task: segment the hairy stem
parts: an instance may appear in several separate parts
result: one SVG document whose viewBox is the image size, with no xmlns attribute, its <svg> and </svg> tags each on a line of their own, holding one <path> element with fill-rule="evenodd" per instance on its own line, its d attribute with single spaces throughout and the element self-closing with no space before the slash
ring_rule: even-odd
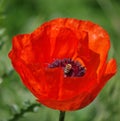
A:
<svg viewBox="0 0 120 121">
<path fill-rule="evenodd" d="M 9 121 L 16 121 L 22 117 L 26 112 L 32 112 L 35 107 L 38 106 L 40 107 L 40 104 L 34 103 L 36 104 L 32 104 L 25 109 L 21 109 L 20 112 L 21 113 L 17 113 L 13 116 L 14 117 L 8 120 Z"/>
</svg>

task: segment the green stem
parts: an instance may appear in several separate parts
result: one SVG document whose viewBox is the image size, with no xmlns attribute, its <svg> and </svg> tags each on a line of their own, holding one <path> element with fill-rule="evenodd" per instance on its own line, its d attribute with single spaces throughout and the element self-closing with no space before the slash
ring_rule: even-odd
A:
<svg viewBox="0 0 120 121">
<path fill-rule="evenodd" d="M 60 111 L 59 121 L 64 121 L 65 117 L 65 111 Z"/>
<path fill-rule="evenodd" d="M 17 113 L 10 119 L 7 121 L 16 121 L 20 119 L 26 112 L 33 112 L 33 110 L 36 106 L 40 107 L 40 104 L 36 103 L 34 103 L 32 104 L 25 109 L 21 109 L 20 112 L 21 113 Z"/>
</svg>

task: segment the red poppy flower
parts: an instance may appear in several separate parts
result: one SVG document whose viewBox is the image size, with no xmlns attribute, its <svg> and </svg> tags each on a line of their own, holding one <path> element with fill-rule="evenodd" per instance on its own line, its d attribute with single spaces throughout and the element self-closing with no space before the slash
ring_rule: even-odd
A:
<svg viewBox="0 0 120 121">
<path fill-rule="evenodd" d="M 106 83 L 116 72 L 116 61 L 113 59 L 107 62 L 107 57 L 110 46 L 109 36 L 105 30 L 98 25 L 93 23 L 89 21 L 78 20 L 70 18 L 59 18 L 45 23 L 30 34 L 17 35 L 13 39 L 13 45 L 12 49 L 9 54 L 9 56 L 15 69 L 21 77 L 23 82 L 28 89 L 34 94 L 38 101 L 47 106 L 51 108 L 65 111 L 68 110 L 75 110 L 80 109 L 86 106 L 93 101 L 103 87 Z"/>
</svg>

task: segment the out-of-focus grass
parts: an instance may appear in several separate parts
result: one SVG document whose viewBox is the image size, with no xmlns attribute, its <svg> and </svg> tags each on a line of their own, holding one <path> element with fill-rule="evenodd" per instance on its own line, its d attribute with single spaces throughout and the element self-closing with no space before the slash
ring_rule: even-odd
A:
<svg viewBox="0 0 120 121">
<path fill-rule="evenodd" d="M 114 57 L 117 59 L 118 65 L 118 72 L 114 78 L 113 77 L 104 88 L 100 94 L 95 100 L 92 104 L 81 110 L 73 112 L 67 112 L 65 121 L 119 121 L 120 117 L 120 95 L 119 97 L 120 85 L 119 80 L 120 76 L 119 72 L 120 64 L 119 48 L 120 42 L 120 34 L 119 36 L 120 28 L 119 30 L 120 22 L 119 24 L 120 18 L 118 14 L 120 11 L 120 1 L 118 0 L 60 0 L 8 0 L 10 1 L 4 0 L 0 2 L 0 121 L 4 121 L 9 118 L 22 108 L 26 107 L 24 103 L 27 101 L 30 101 L 30 103 L 34 103 L 35 99 L 29 91 L 25 88 L 21 82 L 19 77 L 16 72 L 12 70 L 12 67 L 7 55 L 11 47 L 11 40 L 14 35 L 22 33 L 28 33 L 32 31 L 41 24 L 46 21 L 58 17 L 71 17 L 79 19 L 85 19 L 90 20 L 102 26 L 107 30 L 111 37 L 111 42 L 112 46 L 109 54 L 109 58 Z M 59 112 L 43 106 L 42 105 L 37 112 L 25 113 L 24 117 L 20 117 L 19 121 L 48 121 L 57 121 L 58 119 Z"/>
</svg>

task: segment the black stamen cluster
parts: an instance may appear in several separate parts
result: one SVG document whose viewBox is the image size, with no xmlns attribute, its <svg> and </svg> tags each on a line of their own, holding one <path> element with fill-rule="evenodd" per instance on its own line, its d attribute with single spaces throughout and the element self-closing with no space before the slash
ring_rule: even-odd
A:
<svg viewBox="0 0 120 121">
<path fill-rule="evenodd" d="M 73 67 L 69 70 L 68 69 L 68 73 L 64 73 L 65 75 L 65 77 L 80 77 L 84 76 L 84 75 L 86 71 L 85 67 L 82 66 L 78 61 L 74 61 L 70 58 L 67 58 L 63 59 L 56 59 L 55 61 L 48 65 L 48 68 L 51 68 L 62 67 L 64 71 L 66 69 L 66 65 L 69 64 Z"/>
</svg>

